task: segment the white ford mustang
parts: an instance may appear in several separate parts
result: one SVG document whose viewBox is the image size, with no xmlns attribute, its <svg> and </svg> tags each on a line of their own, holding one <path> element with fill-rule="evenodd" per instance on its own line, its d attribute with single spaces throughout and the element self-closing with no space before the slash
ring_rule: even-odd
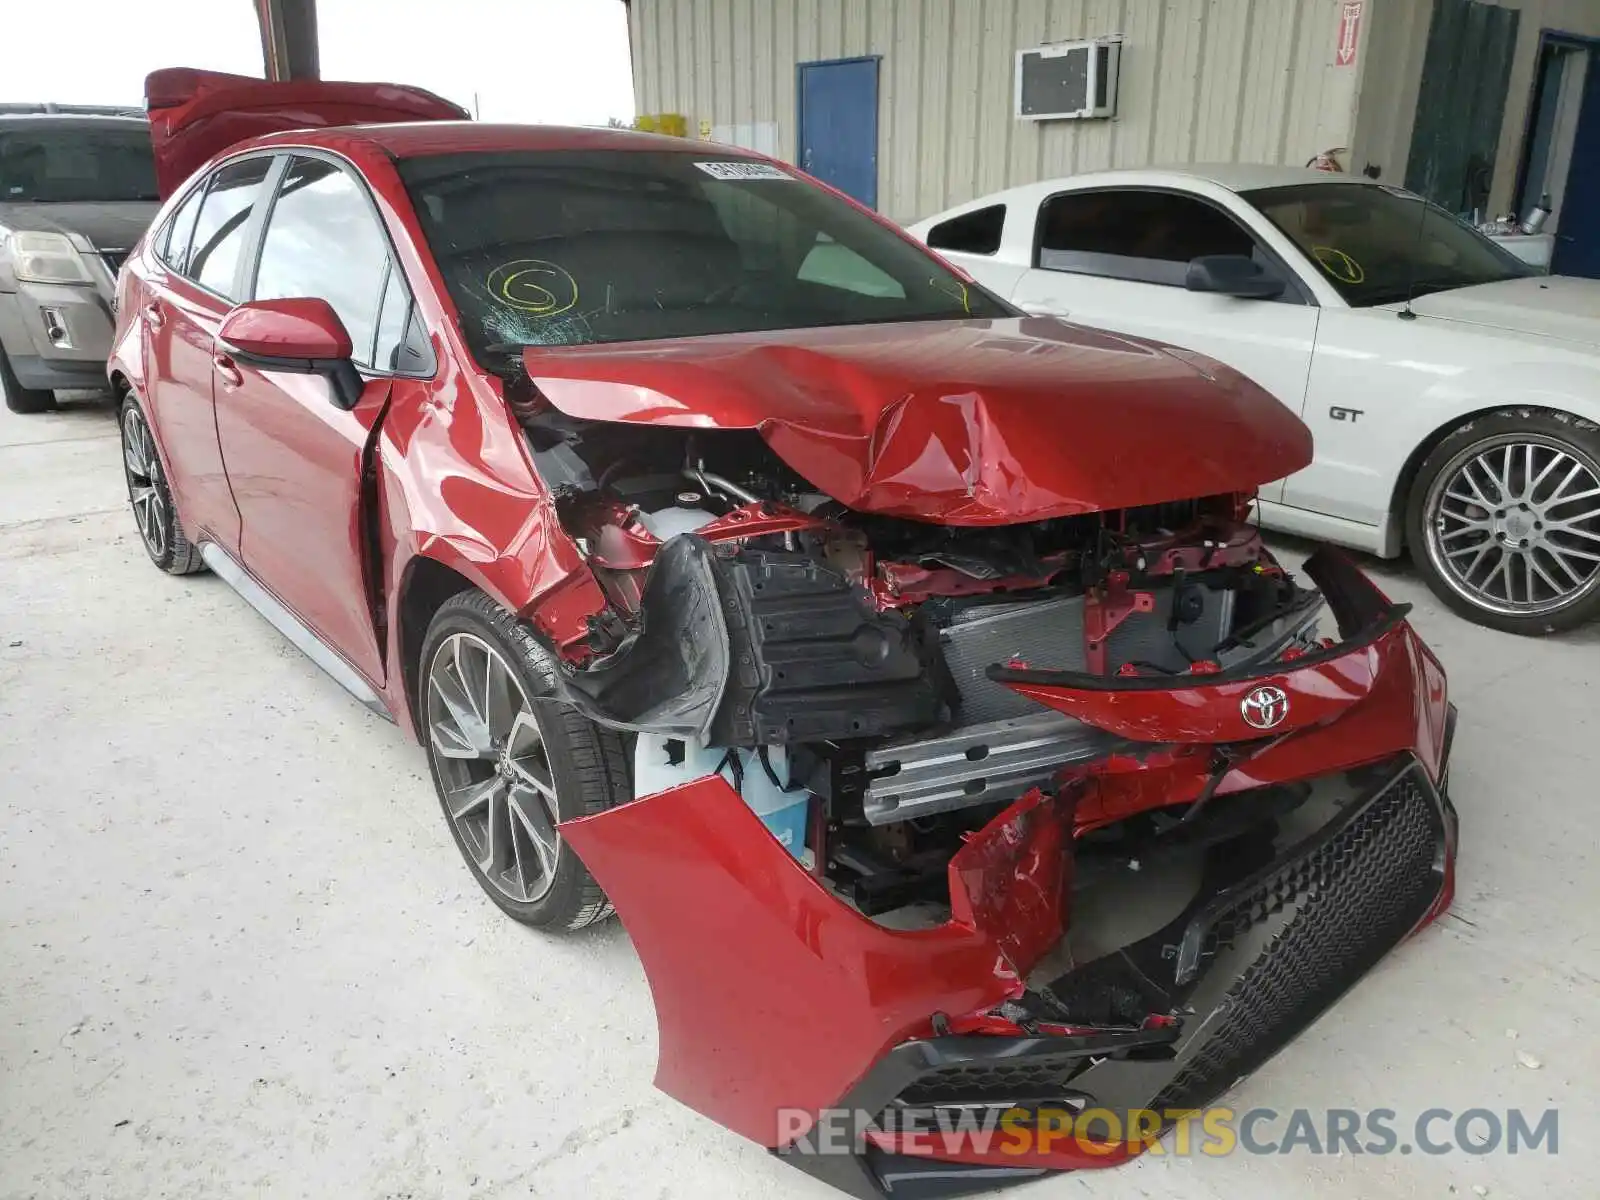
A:
<svg viewBox="0 0 1600 1200">
<path fill-rule="evenodd" d="M 1407 550 L 1434 591 L 1457 612 L 1486 625 L 1528 635 L 1567 629 L 1600 613 L 1600 281 L 1537 275 L 1485 237 L 1407 191 L 1362 178 L 1275 167 L 1229 166 L 1089 174 L 1020 187 L 978 199 L 911 227 L 911 233 L 1024 310 L 1157 339 L 1213 357 L 1246 374 L 1300 414 L 1316 436 L 1314 464 L 1259 493 L 1263 525 L 1392 557 Z"/>
</svg>

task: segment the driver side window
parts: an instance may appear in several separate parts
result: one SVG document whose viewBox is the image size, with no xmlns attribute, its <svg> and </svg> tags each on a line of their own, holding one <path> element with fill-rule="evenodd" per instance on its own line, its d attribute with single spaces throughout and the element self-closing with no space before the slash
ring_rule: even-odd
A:
<svg viewBox="0 0 1600 1200">
<path fill-rule="evenodd" d="M 396 300 L 384 305 L 390 258 L 389 244 L 358 182 L 335 164 L 319 158 L 296 158 L 285 173 L 268 218 L 257 268 L 253 298 L 257 300 L 314 297 L 325 299 L 342 320 L 352 339 L 354 361 L 361 366 L 386 371 L 393 369 L 393 342 L 380 354 L 375 345 L 381 325 L 393 337 Z"/>
<path fill-rule="evenodd" d="M 1168 192 L 1102 190 L 1061 194 L 1049 199 L 1040 207 L 1037 267 L 1044 269 L 1183 288 L 1189 262 L 1198 257 L 1214 255 L 1251 256 L 1276 275 L 1276 265 L 1262 257 L 1251 234 L 1226 213 L 1196 198 Z"/>
</svg>

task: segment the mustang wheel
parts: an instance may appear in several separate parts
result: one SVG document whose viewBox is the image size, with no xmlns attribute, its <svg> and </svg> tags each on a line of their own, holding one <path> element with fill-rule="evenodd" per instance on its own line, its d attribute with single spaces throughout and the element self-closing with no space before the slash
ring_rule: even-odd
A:
<svg viewBox="0 0 1600 1200">
<path fill-rule="evenodd" d="M 484 594 L 471 590 L 446 601 L 431 623 L 419 666 L 417 711 L 435 785 L 454 838 L 476 879 L 498 906 L 521 923 L 563 931 L 575 930 L 610 915 L 611 908 L 600 888 L 555 829 L 560 822 L 606 809 L 632 798 L 624 740 L 562 705 L 532 699 L 553 670 L 549 656 L 527 631 Z"/>
<path fill-rule="evenodd" d="M 1513 633 L 1539 635 L 1573 627 L 1600 614 L 1600 428 L 1578 419 L 1546 412 L 1504 411 L 1481 418 L 1446 438 L 1424 462 L 1408 506 L 1407 529 L 1412 555 L 1433 591 L 1451 608 L 1472 620 Z"/>
<path fill-rule="evenodd" d="M 153 562 L 163 570 L 176 575 L 197 572 L 205 567 L 198 548 L 190 543 L 181 526 L 146 419 L 131 393 L 124 402 L 121 415 L 121 436 L 125 473 L 131 506 L 142 541 Z"/>
</svg>

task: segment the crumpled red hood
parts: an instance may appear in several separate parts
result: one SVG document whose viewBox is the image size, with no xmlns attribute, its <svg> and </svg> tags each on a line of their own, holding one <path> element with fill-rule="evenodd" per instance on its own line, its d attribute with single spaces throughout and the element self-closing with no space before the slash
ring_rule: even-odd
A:
<svg viewBox="0 0 1600 1200">
<path fill-rule="evenodd" d="M 952 525 L 999 525 L 1253 489 L 1305 467 L 1312 459 L 1311 433 L 1291 411 L 1235 371 L 1185 351 L 1044 318 L 1025 317 L 989 321 L 929 322 L 778 331 L 587 347 L 529 347 L 523 355 L 532 381 L 557 409 L 577 418 L 712 429 L 755 429 L 789 466 L 823 492 L 853 509 Z"/>
</svg>

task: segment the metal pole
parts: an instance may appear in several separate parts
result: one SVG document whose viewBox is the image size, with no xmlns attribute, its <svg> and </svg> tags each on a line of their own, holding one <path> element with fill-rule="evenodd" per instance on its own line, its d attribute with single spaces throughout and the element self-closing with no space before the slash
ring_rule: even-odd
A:
<svg viewBox="0 0 1600 1200">
<path fill-rule="evenodd" d="M 271 80 L 318 79 L 320 75 L 316 15 L 316 0 L 254 0 L 262 42 L 263 58 L 266 77 Z"/>
</svg>

